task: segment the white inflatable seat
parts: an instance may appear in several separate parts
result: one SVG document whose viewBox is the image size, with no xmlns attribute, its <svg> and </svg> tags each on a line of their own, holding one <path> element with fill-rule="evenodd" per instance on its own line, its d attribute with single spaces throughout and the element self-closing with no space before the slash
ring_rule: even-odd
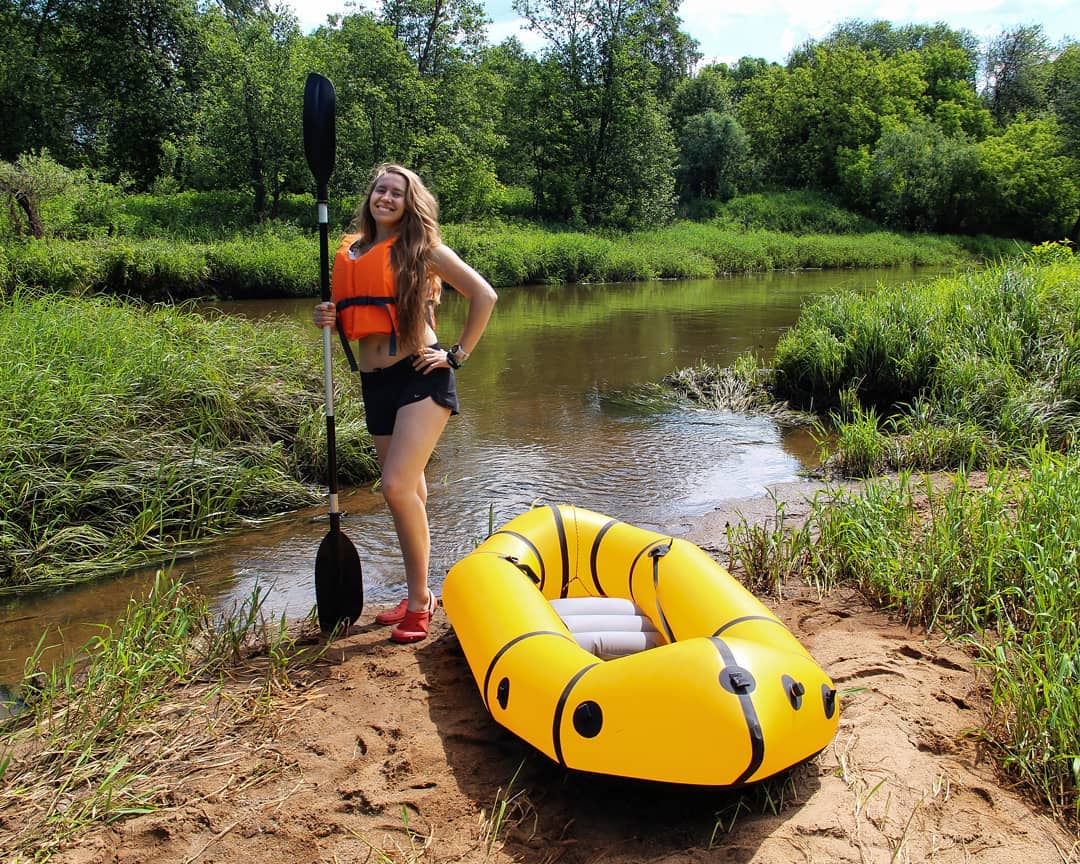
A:
<svg viewBox="0 0 1080 864">
<path fill-rule="evenodd" d="M 664 640 L 651 621 L 632 601 L 621 598 L 594 597 L 556 599 L 549 601 L 578 644 L 589 653 L 606 660 L 628 655 L 664 644 Z"/>
</svg>

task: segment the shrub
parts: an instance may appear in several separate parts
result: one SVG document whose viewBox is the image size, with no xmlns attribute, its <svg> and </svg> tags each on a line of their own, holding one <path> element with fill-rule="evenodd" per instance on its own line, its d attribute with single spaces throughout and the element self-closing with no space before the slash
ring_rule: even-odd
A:
<svg viewBox="0 0 1080 864">
<path fill-rule="evenodd" d="M 878 230 L 880 226 L 841 207 L 820 192 L 799 191 L 753 194 L 739 197 L 725 205 L 717 218 L 719 224 L 745 229 L 769 230 L 792 234 L 835 233 L 857 233 Z"/>
<path fill-rule="evenodd" d="M 208 247 L 209 272 L 217 294 L 235 298 L 289 296 L 313 296 L 319 293 L 319 247 L 316 239 L 293 230 L 268 229 L 214 244 Z"/>
</svg>

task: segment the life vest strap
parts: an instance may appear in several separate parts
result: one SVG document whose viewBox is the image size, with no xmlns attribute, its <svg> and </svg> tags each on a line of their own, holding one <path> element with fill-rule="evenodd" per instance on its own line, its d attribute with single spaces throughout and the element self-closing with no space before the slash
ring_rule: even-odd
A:
<svg viewBox="0 0 1080 864">
<path fill-rule="evenodd" d="M 352 371 L 356 372 L 359 368 L 348 341 L 343 331 L 341 319 L 341 311 L 351 306 L 382 306 L 387 313 L 391 325 L 388 356 L 397 356 L 397 337 L 396 330 L 389 306 L 395 304 L 395 299 L 391 297 L 370 296 L 366 295 L 343 298 L 335 303 L 338 322 L 338 331 L 345 355 Z"/>
<path fill-rule="evenodd" d="M 342 331 L 339 326 L 338 333 L 343 350 L 352 372 L 359 372 L 358 364 L 352 351 L 348 340 Z"/>
</svg>

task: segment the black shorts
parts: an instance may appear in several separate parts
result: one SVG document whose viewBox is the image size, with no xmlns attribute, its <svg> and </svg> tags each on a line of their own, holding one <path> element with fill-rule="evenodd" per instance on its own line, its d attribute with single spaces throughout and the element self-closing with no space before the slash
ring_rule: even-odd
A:
<svg viewBox="0 0 1080 864">
<path fill-rule="evenodd" d="M 411 355 L 390 366 L 368 372 L 360 372 L 367 427 L 371 435 L 388 435 L 393 433 L 397 411 L 401 408 L 429 397 L 438 404 L 450 409 L 452 415 L 459 413 L 459 407 L 455 377 L 452 369 L 438 368 L 425 375 L 414 369 L 413 365 L 416 355 Z M 437 342 L 433 347 L 439 347 Z"/>
</svg>

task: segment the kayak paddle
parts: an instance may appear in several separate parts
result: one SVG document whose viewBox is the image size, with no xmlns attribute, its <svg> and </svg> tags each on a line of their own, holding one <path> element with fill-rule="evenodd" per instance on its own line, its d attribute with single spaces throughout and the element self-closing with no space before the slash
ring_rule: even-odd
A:
<svg viewBox="0 0 1080 864">
<path fill-rule="evenodd" d="M 342 632 L 359 618 L 363 607 L 363 588 L 361 563 L 355 547 L 342 531 L 338 497 L 331 344 L 331 327 L 327 324 L 323 328 L 324 383 L 328 457 L 329 514 L 330 530 L 319 546 L 315 564 L 315 594 L 320 629 L 325 633 Z M 328 182 L 334 168 L 336 139 L 335 115 L 336 101 L 334 88 L 328 78 L 311 72 L 306 79 L 303 110 L 304 149 L 308 165 L 316 181 L 320 243 L 320 282 L 323 302 L 330 301 L 328 233 Z"/>
</svg>

